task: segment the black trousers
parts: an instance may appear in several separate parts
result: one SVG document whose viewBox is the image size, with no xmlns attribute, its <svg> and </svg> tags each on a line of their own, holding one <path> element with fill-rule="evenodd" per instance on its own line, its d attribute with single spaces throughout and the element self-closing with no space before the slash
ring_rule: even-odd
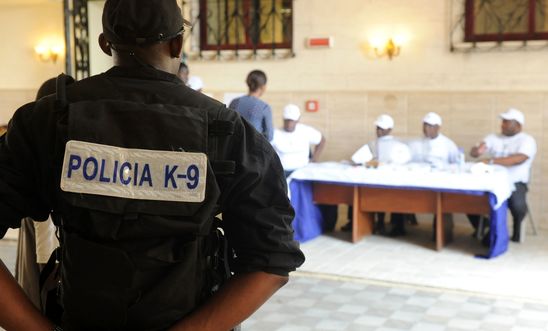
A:
<svg viewBox="0 0 548 331">
<path fill-rule="evenodd" d="M 414 214 L 400 213 L 392 213 L 391 215 L 391 219 L 392 229 L 397 231 L 400 232 L 405 232 L 405 221 L 411 217 L 414 217 Z"/>
<path fill-rule="evenodd" d="M 526 201 L 526 195 L 528 191 L 528 187 L 526 183 L 520 182 L 515 183 L 516 190 L 513 192 L 508 201 L 508 206 L 513 218 L 513 230 L 512 241 L 519 241 L 521 236 L 520 230 L 521 228 L 521 223 L 525 217 L 528 211 L 528 207 Z M 481 216 L 475 215 L 468 215 L 470 222 L 475 229 L 477 229 L 479 225 L 479 220 Z"/>
</svg>

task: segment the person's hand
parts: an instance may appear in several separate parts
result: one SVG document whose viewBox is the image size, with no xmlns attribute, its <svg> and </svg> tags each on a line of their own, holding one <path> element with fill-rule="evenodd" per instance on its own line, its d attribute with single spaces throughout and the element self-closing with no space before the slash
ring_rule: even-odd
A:
<svg viewBox="0 0 548 331">
<path fill-rule="evenodd" d="M 472 147 L 470 154 L 472 157 L 476 158 L 482 155 L 486 152 L 487 152 L 487 146 L 485 142 L 481 142 Z"/>
<path fill-rule="evenodd" d="M 367 168 L 376 168 L 380 165 L 379 164 L 378 160 L 374 159 L 370 161 L 369 161 L 365 164 Z"/>
<path fill-rule="evenodd" d="M 478 146 L 477 144 L 477 151 L 479 155 L 484 154 L 487 150 L 487 144 L 486 146 L 485 142 L 481 142 Z"/>
</svg>

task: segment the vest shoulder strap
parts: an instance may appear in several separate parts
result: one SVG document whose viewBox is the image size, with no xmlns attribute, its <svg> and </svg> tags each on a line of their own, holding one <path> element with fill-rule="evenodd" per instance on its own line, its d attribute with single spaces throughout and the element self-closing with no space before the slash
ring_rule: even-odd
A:
<svg viewBox="0 0 548 331">
<path fill-rule="evenodd" d="M 66 86 L 75 82 L 74 78 L 68 75 L 61 73 L 56 80 L 56 100 L 55 98 L 56 106 L 56 110 L 61 112 L 65 111 L 68 104 L 66 93 Z"/>
</svg>

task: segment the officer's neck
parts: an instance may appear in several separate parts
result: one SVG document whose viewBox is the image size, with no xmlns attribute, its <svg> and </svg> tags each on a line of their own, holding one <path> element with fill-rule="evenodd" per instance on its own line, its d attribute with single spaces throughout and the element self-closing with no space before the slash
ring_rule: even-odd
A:
<svg viewBox="0 0 548 331">
<path fill-rule="evenodd" d="M 171 74 L 177 74 L 178 68 L 170 58 L 154 56 L 156 54 L 151 54 L 140 52 L 131 53 L 121 52 L 113 52 L 113 61 L 115 66 L 128 67 L 147 67 L 162 71 L 167 72 Z"/>
</svg>

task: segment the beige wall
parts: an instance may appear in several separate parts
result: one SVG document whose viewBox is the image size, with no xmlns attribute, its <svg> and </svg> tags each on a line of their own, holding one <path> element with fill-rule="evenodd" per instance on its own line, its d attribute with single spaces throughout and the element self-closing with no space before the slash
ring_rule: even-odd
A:
<svg viewBox="0 0 548 331">
<path fill-rule="evenodd" d="M 273 91 L 468 91 L 531 91 L 546 90 L 548 86 L 548 67 L 544 64 L 548 56 L 548 51 L 489 52 L 466 54 L 449 52 L 449 0 L 351 0 L 337 1 L 295 0 L 295 26 L 294 41 L 296 57 L 288 60 L 268 61 L 245 61 L 239 62 L 223 61 L 205 62 L 195 61 L 190 63 L 192 73 L 202 76 L 208 88 L 212 90 L 244 89 L 244 76 L 250 69 L 261 68 L 269 74 L 270 81 L 269 88 Z M 409 43 L 402 48 L 401 55 L 393 60 L 371 58 L 363 49 L 369 34 L 378 31 L 406 31 L 410 38 Z M 312 36 L 332 36 L 336 45 L 330 49 L 308 49 L 304 48 L 305 38 Z"/>
<path fill-rule="evenodd" d="M 64 70 L 64 57 L 59 58 L 57 63 L 47 62 L 40 62 L 34 51 L 34 47 L 44 38 L 54 37 L 63 40 L 64 36 L 63 27 L 62 3 L 58 1 L 54 2 L 49 1 L 40 4 L 28 5 L 0 5 L 0 36 L 3 46 L 0 56 L 0 124 L 6 123 L 12 115 L 16 108 L 22 104 L 33 100 L 37 89 L 43 81 L 56 76 Z"/>
<path fill-rule="evenodd" d="M 102 32 L 102 22 L 101 18 L 104 5 L 104 1 L 92 1 L 88 3 L 88 13 L 90 17 L 89 23 L 90 47 L 90 54 L 93 54 L 90 58 L 90 71 L 92 75 L 107 71 L 112 65 L 112 58 L 103 53 L 99 46 L 98 41 L 99 34 Z"/>
</svg>

